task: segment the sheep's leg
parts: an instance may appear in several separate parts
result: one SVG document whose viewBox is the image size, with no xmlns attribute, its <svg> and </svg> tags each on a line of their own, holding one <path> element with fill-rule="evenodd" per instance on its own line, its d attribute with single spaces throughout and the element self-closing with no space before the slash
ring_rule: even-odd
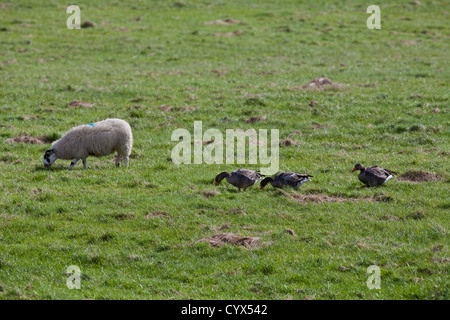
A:
<svg viewBox="0 0 450 320">
<path fill-rule="evenodd" d="M 124 162 L 124 166 L 127 167 L 128 167 L 129 160 L 129 156 L 125 156 Z"/>
<path fill-rule="evenodd" d="M 78 161 L 80 159 L 74 158 L 71 162 L 69 169 L 70 170 L 72 170 L 75 165 Z"/>
<path fill-rule="evenodd" d="M 116 159 L 115 163 L 116 167 L 120 167 L 120 164 L 122 160 L 122 155 L 118 154 L 116 158 Z"/>
<path fill-rule="evenodd" d="M 83 168 L 86 169 L 87 167 L 87 162 L 85 157 L 84 159 L 82 159 L 83 164 Z"/>
</svg>

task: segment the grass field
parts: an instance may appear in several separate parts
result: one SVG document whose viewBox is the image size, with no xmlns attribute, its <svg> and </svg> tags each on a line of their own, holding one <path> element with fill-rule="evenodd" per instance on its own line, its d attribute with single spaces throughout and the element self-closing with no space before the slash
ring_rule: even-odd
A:
<svg viewBox="0 0 450 320">
<path fill-rule="evenodd" d="M 393 1 L 381 4 L 381 30 L 368 30 L 366 7 L 376 3 L 329 1 L 180 1 L 77 1 L 81 9 L 81 23 L 92 22 L 94 27 L 70 30 L 66 26 L 68 2 L 61 1 L 1 1 L 0 7 L 0 299 L 450 299 L 449 180 L 449 131 L 450 36 L 448 7 L 445 1 Z M 278 129 L 284 145 L 280 147 L 280 170 L 312 174 L 315 178 L 297 190 L 252 187 L 243 193 L 224 181 L 216 188 L 213 183 L 217 173 L 241 168 L 260 169 L 260 165 L 205 164 L 175 165 L 171 158 L 173 130 L 184 127 L 192 133 L 195 120 L 203 121 L 203 129 Z M 44 151 L 71 127 L 113 117 L 126 119 L 133 129 L 134 145 L 129 168 L 114 168 L 113 155 L 100 158 L 88 157 L 88 169 L 83 170 L 81 162 L 69 172 L 70 161 L 59 160 L 49 169 L 42 168 Z M 397 176 L 380 188 L 361 188 L 356 173 L 350 173 L 357 162 L 385 167 L 397 172 Z M 254 246 L 231 245 L 213 246 L 204 240 L 225 232 L 255 238 Z M 66 285 L 69 265 L 81 268 L 81 290 L 69 290 Z M 381 289 L 370 290 L 366 284 L 369 265 L 380 266 Z M 319 76 L 331 79 L 334 84 L 316 88 L 304 87 Z M 404 173 L 419 172 L 419 178 L 432 177 L 431 181 L 416 182 L 399 179 Z M 83 105 L 69 105 L 74 100 L 83 101 Z"/>
</svg>

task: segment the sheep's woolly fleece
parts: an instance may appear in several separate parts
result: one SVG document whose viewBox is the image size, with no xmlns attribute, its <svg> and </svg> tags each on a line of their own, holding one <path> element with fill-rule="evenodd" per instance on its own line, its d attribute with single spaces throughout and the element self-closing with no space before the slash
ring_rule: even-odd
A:
<svg viewBox="0 0 450 320">
<path fill-rule="evenodd" d="M 131 127 L 126 121 L 119 119 L 107 119 L 100 122 L 77 126 L 68 131 L 62 138 L 54 142 L 51 147 L 55 152 L 58 159 L 70 160 L 75 158 L 80 159 L 84 159 L 89 156 L 102 156 L 111 154 L 117 151 L 119 155 L 127 157 L 131 154 L 132 144 L 133 143 Z"/>
</svg>

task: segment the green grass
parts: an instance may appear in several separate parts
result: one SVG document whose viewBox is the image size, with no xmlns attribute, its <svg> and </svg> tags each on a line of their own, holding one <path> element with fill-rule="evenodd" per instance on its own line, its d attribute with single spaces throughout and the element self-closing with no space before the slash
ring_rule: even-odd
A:
<svg viewBox="0 0 450 320">
<path fill-rule="evenodd" d="M 0 299 L 449 299 L 449 94 L 450 72 L 448 13 L 444 1 L 428 1 L 418 5 L 403 0 L 381 5 L 381 30 L 367 30 L 366 5 L 356 0 L 343 6 L 340 1 L 284 2 L 256 1 L 79 1 L 82 22 L 93 21 L 96 27 L 70 31 L 66 27 L 65 1 L 21 1 L 0 3 Z M 244 167 L 256 169 L 259 165 L 174 165 L 170 158 L 172 148 L 171 133 L 179 127 L 192 131 L 194 119 L 203 121 L 203 129 L 280 129 L 280 139 L 292 138 L 302 144 L 280 148 L 280 169 L 311 173 L 315 179 L 301 187 L 297 192 L 360 198 L 377 195 L 387 201 L 352 201 L 328 203 L 299 203 L 268 186 L 263 192 L 256 187 L 240 193 L 226 182 L 215 188 L 212 181 L 217 173 Z M 114 116 L 129 121 L 133 129 L 134 145 L 129 168 L 115 168 L 111 157 L 88 158 L 88 169 L 83 171 L 81 162 L 71 171 L 67 171 L 70 161 L 58 161 L 48 170 L 42 169 L 42 156 L 50 144 L 37 145 L 7 143 L 3 141 L 25 133 L 54 140 L 75 125 L 90 123 Z M 401 174 L 411 169 L 437 173 L 442 181 L 415 183 L 393 179 L 380 188 L 360 189 L 357 175 L 350 172 L 355 163 L 384 166 Z M 197 241 L 220 232 L 231 232 L 260 238 L 263 246 L 253 249 L 236 246 L 213 247 Z M 81 267 L 81 290 L 67 290 L 65 271 L 71 264 Z M 297 89 L 323 75 L 341 86 L 324 90 Z M 366 285 L 369 265 L 381 267 L 381 290 L 369 290 Z M 230 18 L 240 21 L 237 25 L 218 25 L 205 22 Z M 94 107 L 68 107 L 72 99 L 95 103 Z M 265 122 L 245 123 L 252 116 L 267 116 Z M 166 216 L 146 217 L 153 211 L 165 212 Z M 172 105 L 173 111 L 163 112 L 159 105 Z M 235 31 L 242 32 L 239 36 L 216 36 Z M 204 196 L 210 190 L 220 191 L 213 197 Z"/>
</svg>

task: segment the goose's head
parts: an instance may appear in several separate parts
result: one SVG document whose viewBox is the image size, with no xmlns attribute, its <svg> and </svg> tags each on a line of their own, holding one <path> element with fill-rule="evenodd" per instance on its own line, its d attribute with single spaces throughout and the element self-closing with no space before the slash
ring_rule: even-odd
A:
<svg viewBox="0 0 450 320">
<path fill-rule="evenodd" d="M 274 181 L 274 179 L 270 177 L 268 177 L 262 180 L 260 185 L 260 189 L 263 190 L 266 185 L 270 182 Z"/>
<path fill-rule="evenodd" d="M 215 186 L 219 185 L 220 182 L 225 178 L 230 176 L 231 174 L 227 172 L 223 172 L 219 174 L 218 174 L 215 179 Z"/>
<path fill-rule="evenodd" d="M 360 163 L 357 163 L 354 167 L 352 171 L 353 172 L 359 170 L 359 171 L 363 171 L 365 170 L 365 166 Z"/>
</svg>

